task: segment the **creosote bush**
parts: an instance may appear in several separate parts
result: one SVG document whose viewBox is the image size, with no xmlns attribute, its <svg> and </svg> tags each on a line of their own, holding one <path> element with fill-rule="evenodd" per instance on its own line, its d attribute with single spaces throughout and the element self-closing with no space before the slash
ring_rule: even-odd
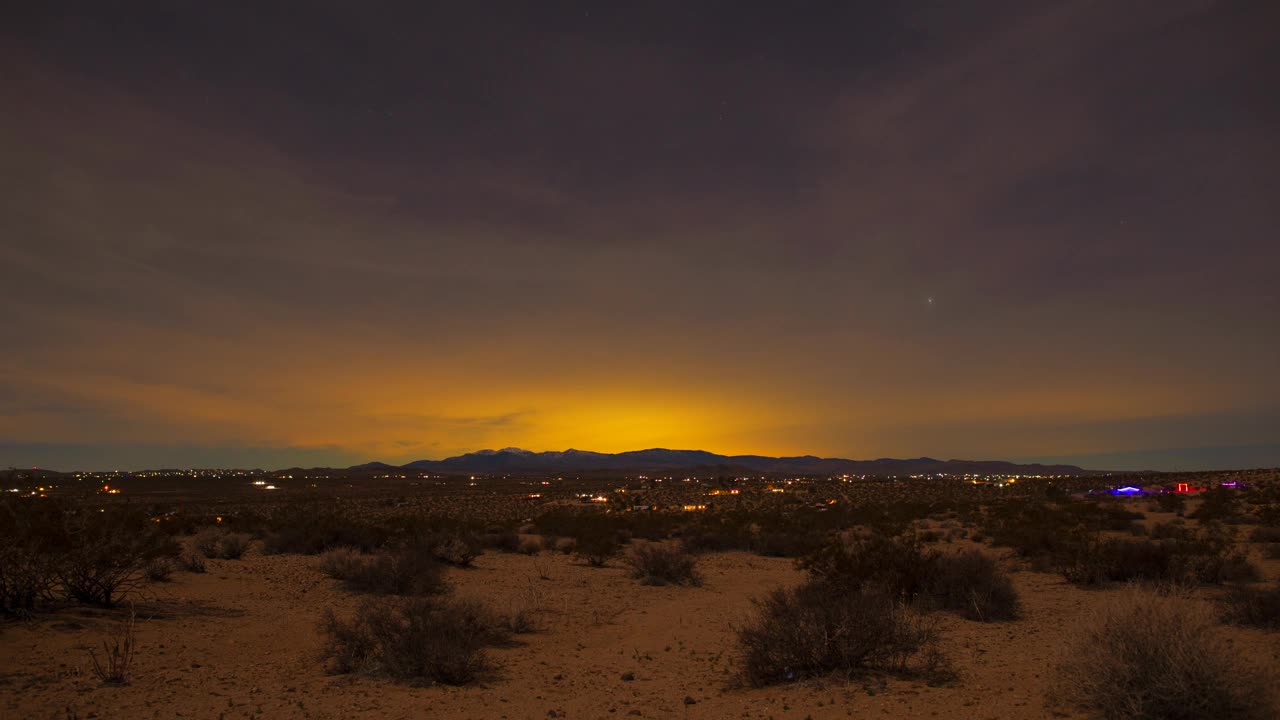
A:
<svg viewBox="0 0 1280 720">
<path fill-rule="evenodd" d="M 1130 532 L 1129 524 L 1142 516 L 1106 504 L 1065 501 L 1058 505 L 1042 505 L 1012 502 L 990 508 L 986 523 L 996 545 L 1011 547 L 1038 571 L 1057 572 L 1074 584 L 1095 585 L 1136 580 L 1174 584 L 1248 582 L 1260 578 L 1259 570 L 1234 545 L 1233 531 L 1214 519 L 1205 519 L 1198 529 L 1180 520 L 1156 524 L 1148 530 L 1149 539 L 1111 537 L 1104 533 Z M 1216 503 L 1235 503 L 1229 495 Z"/>
<path fill-rule="evenodd" d="M 320 569 L 327 575 L 338 580 L 350 591 L 387 595 L 431 595 L 445 593 L 449 588 L 441 565 L 432 554 L 421 548 L 411 547 L 396 551 L 365 555 L 349 548 L 328 551 L 320 558 Z"/>
<path fill-rule="evenodd" d="M 1112 582 L 1145 581 L 1181 584 L 1198 583 L 1252 582 L 1261 578 L 1260 570 L 1241 552 L 1233 550 L 1229 541 L 1222 542 L 1200 538 L 1148 540 L 1136 540 L 1120 538 L 1103 538 L 1080 544 L 1059 560 L 1058 569 L 1066 580 L 1079 585 L 1099 585 Z"/>
<path fill-rule="evenodd" d="M 146 580 L 148 566 L 178 554 L 181 547 L 138 509 L 123 507 L 95 508 L 77 507 L 55 499 L 37 498 L 5 498 L 0 501 L 0 613 L 28 613 L 43 605 L 68 598 L 88 604 L 111 607 Z"/>
<path fill-rule="evenodd" d="M 223 528 L 211 527 L 197 533 L 193 540 L 193 547 L 206 558 L 215 559 L 241 559 L 247 550 L 250 540 L 250 535 L 230 532 Z"/>
<path fill-rule="evenodd" d="M 808 571 L 815 582 L 826 584 L 839 591 L 854 593 L 867 589 L 879 590 L 923 609 L 942 609 L 956 612 L 971 620 L 996 621 L 1017 618 L 1020 607 L 1018 596 L 1007 574 L 990 558 L 975 548 L 953 554 L 923 548 L 915 539 L 908 536 L 893 538 L 878 534 L 846 540 L 837 538 L 813 554 L 799 561 L 799 565 Z"/>
<path fill-rule="evenodd" d="M 924 585 L 922 604 L 926 607 L 935 607 L 953 611 L 970 620 L 983 621 L 1011 620 L 1020 615 L 1020 600 L 1010 578 L 993 559 L 976 549 L 969 549 L 955 554 L 940 554 L 935 557 Z"/>
<path fill-rule="evenodd" d="M 190 573 L 200 574 L 206 572 L 207 568 L 205 560 L 200 554 L 191 553 L 180 557 L 177 561 L 183 570 Z"/>
<path fill-rule="evenodd" d="M 756 614 L 737 633 L 742 656 L 741 678 L 756 687 L 817 677 L 837 672 L 852 677 L 877 672 L 924 676 L 932 680 L 946 678 L 948 666 L 937 648 L 937 637 L 930 622 L 894 597 L 880 590 L 864 589 L 849 594 L 827 584 L 810 581 L 792 589 L 779 589 L 755 602 Z"/>
<path fill-rule="evenodd" d="M 492 668 L 483 650 L 487 647 L 509 643 L 511 624 L 477 602 L 419 597 L 375 600 L 364 603 L 352 618 L 344 620 L 327 610 L 322 619 L 320 629 L 326 640 L 324 652 L 334 673 L 360 672 L 415 683 L 467 684 Z"/>
<path fill-rule="evenodd" d="M 579 557 L 593 567 L 602 567 L 620 552 L 621 546 L 616 528 L 604 521 L 604 518 L 592 518 L 593 522 L 587 522 L 577 529 L 577 533 L 573 537 L 572 551 Z"/>
<path fill-rule="evenodd" d="M 427 549 L 435 558 L 441 562 L 458 567 L 470 567 L 483 550 L 480 540 L 474 535 L 463 533 L 434 533 L 419 541 L 415 544 L 422 548 Z"/>
<path fill-rule="evenodd" d="M 685 551 L 682 546 L 653 543 L 647 543 L 631 549 L 624 559 L 632 576 L 647 585 L 662 585 L 669 584 L 697 586 L 701 584 L 701 578 L 697 570 L 696 557 Z"/>
<path fill-rule="evenodd" d="M 147 579 L 153 582 L 166 582 L 171 580 L 174 569 L 174 560 L 167 558 L 159 558 L 147 564 L 144 568 Z"/>
<path fill-rule="evenodd" d="M 1162 594 L 1134 587 L 1125 590 L 1073 634 L 1056 676 L 1057 680 L 1050 694 L 1051 701 L 1076 708 L 1107 720 L 1191 720 L 1195 719 L 1248 720 L 1277 717 L 1272 685 L 1254 669 L 1243 664 L 1221 635 L 1211 608 L 1178 593 Z"/>
<path fill-rule="evenodd" d="M 61 587 L 69 597 L 84 603 L 111 608 L 145 580 L 147 565 L 160 559 L 177 557 L 181 548 L 175 540 L 162 532 L 139 513 L 122 510 L 109 512 L 81 512 L 65 519 L 70 546 L 57 563 L 57 574 Z"/>
</svg>

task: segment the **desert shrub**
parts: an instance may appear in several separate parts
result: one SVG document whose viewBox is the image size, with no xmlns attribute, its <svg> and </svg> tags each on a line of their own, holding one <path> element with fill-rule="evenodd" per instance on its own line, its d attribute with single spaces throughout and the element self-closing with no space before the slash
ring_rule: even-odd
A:
<svg viewBox="0 0 1280 720">
<path fill-rule="evenodd" d="M 206 565 L 205 560 L 201 555 L 192 553 L 187 555 L 179 556 L 178 562 L 182 569 L 189 573 L 206 573 Z"/>
<path fill-rule="evenodd" d="M 461 532 L 437 532 L 426 535 L 413 543 L 419 548 L 424 549 L 441 562 L 458 567 L 470 567 L 483 550 L 479 538 L 472 534 Z"/>
<path fill-rule="evenodd" d="M 509 632 L 498 618 L 477 603 L 416 597 L 396 600 L 370 601 L 361 606 L 352 619 L 342 620 L 327 610 L 319 627 L 325 638 L 324 652 L 333 671 L 340 673 L 360 672 L 420 683 L 468 684 L 490 668 L 483 648 L 508 641 Z"/>
<path fill-rule="evenodd" d="M 165 582 L 171 580 L 174 569 L 174 561 L 168 558 L 158 558 L 149 563 L 143 568 L 147 579 L 153 582 Z"/>
<path fill-rule="evenodd" d="M 1234 489 L 1216 487 L 1199 494 L 1200 506 L 1190 515 L 1197 520 L 1206 521 L 1233 522 L 1238 520 L 1240 514 L 1239 497 Z"/>
<path fill-rule="evenodd" d="M 245 521 L 252 525 L 262 537 L 264 554 L 296 554 L 315 555 L 337 547 L 352 547 L 368 553 L 386 545 L 393 534 L 392 528 L 348 516 L 340 507 L 328 507 L 321 505 L 302 504 L 275 508 L 269 516 Z"/>
<path fill-rule="evenodd" d="M 509 553 L 515 553 L 519 551 L 521 542 L 519 537 L 514 531 L 501 529 L 492 529 L 481 536 L 480 540 L 483 547 Z"/>
<path fill-rule="evenodd" d="M 1083 585 L 1097 585 L 1109 582 L 1142 581 L 1170 582 L 1179 584 L 1200 583 L 1247 582 L 1260 578 L 1260 570 L 1241 553 L 1232 549 L 1229 543 L 1204 537 L 1190 539 L 1136 540 L 1116 538 L 1107 538 L 1078 545 L 1069 557 L 1063 559 L 1059 567 L 1064 578 L 1073 583 Z"/>
<path fill-rule="evenodd" d="M 573 552 L 593 567 L 601 567 L 607 564 L 609 560 L 619 553 L 621 546 L 617 536 L 616 530 L 603 523 L 589 523 L 578 529 L 578 533 L 574 538 Z"/>
<path fill-rule="evenodd" d="M 352 549 L 337 549 L 326 552 L 320 559 L 320 570 L 328 576 L 338 580 L 350 591 L 386 595 L 430 595 L 444 593 L 449 588 L 441 565 L 432 554 L 420 548 L 406 548 L 395 552 L 383 552 L 372 555 L 363 555 Z"/>
<path fill-rule="evenodd" d="M 147 565 L 159 559 L 177 557 L 181 549 L 175 540 L 160 530 L 140 513 L 114 509 L 101 512 L 84 512 L 65 517 L 70 546 L 58 561 L 57 574 L 62 587 L 69 597 L 85 603 L 107 607 L 113 606 L 145 579 Z"/>
<path fill-rule="evenodd" d="M 247 534 L 239 533 L 228 533 L 222 537 L 220 544 L 218 557 L 225 559 L 241 559 L 247 550 L 250 542 L 250 538 Z"/>
<path fill-rule="evenodd" d="M 1074 633 L 1056 675 L 1058 679 L 1050 698 L 1057 703 L 1072 706 L 1108 720 L 1260 719 L 1277 717 L 1271 689 L 1255 670 L 1240 662 L 1237 655 L 1219 634 L 1211 609 L 1180 594 L 1162 594 L 1131 588 L 1111 600 L 1099 613 Z"/>
<path fill-rule="evenodd" d="M 1280 587 L 1260 588 L 1238 586 L 1231 589 L 1223 599 L 1223 617 L 1227 622 L 1269 629 L 1280 629 Z"/>
<path fill-rule="evenodd" d="M 855 593 L 869 587 L 911 601 L 923 590 L 936 556 L 936 551 L 926 551 L 911 537 L 888 537 L 878 534 L 847 539 L 835 538 L 816 551 L 798 561 L 798 566 L 807 571 L 814 580 L 846 592 Z"/>
<path fill-rule="evenodd" d="M 528 634 L 538 632 L 541 626 L 533 609 L 525 607 L 520 607 L 507 614 L 499 616 L 501 625 L 508 632 L 515 635 Z"/>
<path fill-rule="evenodd" d="M 0 614 L 26 613 L 55 598 L 58 584 L 58 561 L 71 547 L 71 539 L 67 534 L 63 515 L 65 510 L 61 503 L 49 499 L 7 497 L 0 500 Z"/>
<path fill-rule="evenodd" d="M 681 530 L 680 535 L 681 544 L 687 552 L 696 554 L 746 549 L 750 549 L 751 539 L 747 534 L 723 528 L 714 527 L 692 526 Z"/>
<path fill-rule="evenodd" d="M 1263 557 L 1269 560 L 1276 560 L 1280 559 L 1280 543 L 1266 543 L 1262 549 Z"/>
<path fill-rule="evenodd" d="M 872 672 L 908 673 L 912 671 L 939 672 L 942 664 L 933 627 L 898 600 L 880 591 L 866 590 L 849 594 L 822 583 L 808 582 L 794 589 L 779 589 L 755 602 L 755 614 L 736 634 L 742 657 L 742 680 L 756 687 L 821 676 L 836 672 L 856 676 Z"/>
<path fill-rule="evenodd" d="M 750 538 L 750 548 L 754 553 L 767 557 L 799 558 L 814 552 L 825 544 L 828 540 L 826 533 L 784 530 L 762 532 Z"/>
<path fill-rule="evenodd" d="M 193 540 L 193 546 L 203 557 L 213 559 L 241 559 L 248 548 L 250 536 L 243 533 L 234 533 L 222 528 L 208 528 L 196 534 Z"/>
<path fill-rule="evenodd" d="M 880 534 L 830 542 L 819 551 L 801 560 L 799 566 L 809 571 L 813 579 L 843 592 L 856 593 L 868 588 L 879 590 L 909 603 L 918 603 L 923 607 L 954 611 L 969 619 L 983 621 L 1013 619 L 1019 612 L 1019 599 L 1011 581 L 994 561 L 975 548 L 952 555 L 925 549 L 912 537 L 887 538 Z"/>
<path fill-rule="evenodd" d="M 221 538 L 225 531 L 215 528 L 206 528 L 195 535 L 192 541 L 192 547 L 205 558 L 214 558 L 218 557 L 220 542 Z"/>
<path fill-rule="evenodd" d="M 539 554 L 543 548 L 543 542 L 538 538 L 526 538 L 521 540 L 517 550 L 520 554 L 531 556 Z"/>
<path fill-rule="evenodd" d="M 663 585 L 667 584 L 686 585 L 700 585 L 701 579 L 696 567 L 696 558 L 679 546 L 654 543 L 648 543 L 631 549 L 624 559 L 629 568 L 632 576 L 647 585 Z"/>
<path fill-rule="evenodd" d="M 993 559 L 977 549 L 971 549 L 955 554 L 941 554 L 934 557 L 923 588 L 923 600 L 928 606 L 951 610 L 970 620 L 983 621 L 997 621 L 1014 619 L 1020 614 L 1020 600 L 1010 578 Z"/>
</svg>

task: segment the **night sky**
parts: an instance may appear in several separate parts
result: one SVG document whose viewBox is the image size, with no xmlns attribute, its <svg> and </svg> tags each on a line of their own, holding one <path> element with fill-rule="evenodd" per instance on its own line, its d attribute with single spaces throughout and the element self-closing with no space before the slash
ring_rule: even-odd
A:
<svg viewBox="0 0 1280 720">
<path fill-rule="evenodd" d="M 233 465 L 275 467 L 436 458 L 491 446 L 618 451 L 660 446 L 738 453 L 1064 460 L 1107 469 L 1280 466 L 1280 4 L 1266 0 L 559 3 L 166 2 L 40 2 L 8 10 L 0 34 L 0 324 L 0 465 L 84 468 Z"/>
</svg>

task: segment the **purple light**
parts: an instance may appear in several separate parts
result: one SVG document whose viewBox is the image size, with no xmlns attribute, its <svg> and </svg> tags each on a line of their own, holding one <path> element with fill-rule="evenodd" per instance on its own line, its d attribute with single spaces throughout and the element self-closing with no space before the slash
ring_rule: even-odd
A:
<svg viewBox="0 0 1280 720">
<path fill-rule="evenodd" d="M 1144 494 L 1140 488 L 1129 486 L 1119 488 L 1113 489 L 1109 492 L 1114 495 L 1134 496 Z"/>
<path fill-rule="evenodd" d="M 1229 481 L 1231 482 L 1225 482 L 1221 483 L 1221 487 L 1236 487 L 1239 483 L 1236 481 Z"/>
</svg>

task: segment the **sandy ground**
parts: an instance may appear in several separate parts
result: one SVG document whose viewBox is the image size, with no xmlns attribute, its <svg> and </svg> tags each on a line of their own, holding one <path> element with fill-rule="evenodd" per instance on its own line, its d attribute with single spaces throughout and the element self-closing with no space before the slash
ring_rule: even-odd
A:
<svg viewBox="0 0 1280 720">
<path fill-rule="evenodd" d="M 71 608 L 0 629 L 0 717 L 7 718 L 418 718 L 795 718 L 1043 718 L 1051 715 L 1042 698 L 1061 645 L 1073 625 L 1107 594 L 1073 588 L 1056 576 L 1022 571 L 1013 575 L 1026 609 L 1022 621 L 985 625 L 938 613 L 946 650 L 961 676 L 943 688 L 912 681 L 828 681 L 763 689 L 733 688 L 734 654 L 733 629 L 751 609 L 750 598 L 801 578 L 790 561 L 730 552 L 702 559 L 703 587 L 641 587 L 619 567 L 592 568 L 557 553 L 534 557 L 485 553 L 473 569 L 450 571 L 459 595 L 483 598 L 501 610 L 528 604 L 541 609 L 542 631 L 519 637 L 519 645 L 490 651 L 499 671 L 473 687 L 409 687 L 367 677 L 326 674 L 316 624 L 325 607 L 349 612 L 360 600 L 315 571 L 316 557 L 262 556 L 253 551 L 241 561 L 209 560 L 207 575 L 177 574 L 172 582 L 151 585 L 136 606 L 138 653 L 129 687 L 103 687 L 91 673 L 88 653 L 114 625 L 120 613 Z M 1231 628 L 1234 643 L 1261 663 L 1280 667 L 1280 643 L 1274 634 Z M 1280 563 L 1264 563 L 1273 579 Z"/>
</svg>

